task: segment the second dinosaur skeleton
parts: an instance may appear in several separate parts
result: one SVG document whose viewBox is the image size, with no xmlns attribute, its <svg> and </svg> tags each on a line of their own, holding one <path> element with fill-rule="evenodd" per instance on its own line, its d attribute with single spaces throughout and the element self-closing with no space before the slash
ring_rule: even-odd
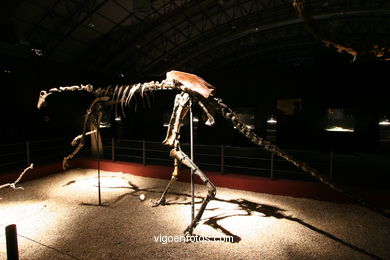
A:
<svg viewBox="0 0 390 260">
<path fill-rule="evenodd" d="M 367 55 L 371 55 L 375 57 L 380 60 L 390 61 L 390 48 L 386 46 L 381 46 L 378 44 L 372 44 L 372 46 L 358 46 L 358 43 L 352 44 L 348 42 L 340 40 L 333 36 L 328 32 L 320 29 L 317 23 L 306 8 L 305 5 L 305 0 L 289 0 L 296 11 L 299 18 L 303 20 L 305 26 L 309 33 L 311 33 L 315 38 L 323 43 L 327 47 L 332 47 L 341 53 L 345 52 L 353 56 L 353 62 L 356 58 Z"/>
<path fill-rule="evenodd" d="M 41 91 L 38 103 L 38 108 L 42 107 L 46 102 L 46 98 L 54 93 L 69 91 L 87 91 L 94 94 L 96 98 L 91 104 L 86 114 L 83 129 L 83 133 L 72 141 L 72 145 L 78 145 L 74 152 L 70 155 L 64 158 L 63 168 L 66 169 L 68 160 L 72 158 L 83 147 L 85 136 L 96 132 L 104 108 L 111 106 L 117 115 L 118 105 L 123 109 L 125 106 L 129 106 L 131 101 L 135 94 L 139 94 L 146 98 L 147 92 L 159 90 L 175 90 L 180 92 L 176 96 L 172 115 L 170 121 L 166 137 L 163 144 L 171 147 L 170 156 L 174 161 L 174 167 L 171 179 L 162 194 L 160 199 L 156 202 L 154 206 L 164 204 L 166 195 L 171 185 L 176 181 L 180 171 L 179 167 L 181 163 L 193 170 L 208 187 L 208 192 L 191 224 L 185 229 L 185 233 L 191 234 L 201 218 L 204 211 L 209 201 L 215 197 L 216 193 L 216 188 L 208 178 L 188 156 L 181 150 L 180 143 L 180 130 L 182 123 L 188 112 L 190 107 L 191 100 L 193 104 L 198 104 L 208 117 L 206 124 L 210 125 L 214 124 L 214 119 L 212 115 L 209 111 L 210 108 L 218 112 L 226 119 L 231 122 L 236 129 L 253 143 L 286 160 L 305 172 L 311 175 L 321 182 L 333 189 L 344 194 L 363 205 L 389 218 L 389 214 L 382 210 L 370 204 L 353 194 L 343 190 L 342 188 L 330 182 L 327 177 L 305 163 L 296 159 L 287 153 L 281 150 L 275 145 L 261 138 L 244 124 L 233 110 L 223 103 L 222 99 L 214 97 L 215 92 L 215 88 L 201 78 L 195 75 L 183 72 L 176 71 L 172 71 L 167 73 L 166 79 L 161 82 L 151 82 L 139 84 L 104 88 L 100 88 L 94 91 L 91 85 L 77 87 L 79 86 L 66 87 L 45 91 Z M 87 132 L 88 125 L 92 126 L 91 132 Z"/>
<path fill-rule="evenodd" d="M 0 189 L 8 187 L 10 187 L 14 189 L 22 189 L 23 191 L 23 187 L 16 187 L 16 185 L 19 181 L 20 182 L 24 175 L 28 170 L 32 170 L 33 168 L 33 164 L 30 164 L 30 166 L 26 167 L 16 180 L 16 181 L 12 183 L 8 183 L 0 185 Z"/>
</svg>

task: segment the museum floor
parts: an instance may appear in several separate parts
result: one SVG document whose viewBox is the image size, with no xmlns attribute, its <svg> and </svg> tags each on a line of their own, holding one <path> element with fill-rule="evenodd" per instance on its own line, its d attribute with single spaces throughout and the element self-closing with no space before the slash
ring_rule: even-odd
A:
<svg viewBox="0 0 390 260">
<path fill-rule="evenodd" d="M 101 172 L 103 206 L 97 206 L 98 200 L 96 170 L 76 169 L 23 183 L 24 190 L 0 189 L 0 225 L 3 231 L 8 224 L 17 224 L 20 259 L 275 259 L 311 259 L 315 258 L 340 259 L 364 259 L 379 258 L 390 259 L 390 221 L 382 216 L 356 205 L 321 201 L 222 188 L 217 188 L 217 199 L 210 202 L 200 223 L 193 233 L 205 239 L 232 236 L 234 242 L 172 242 L 174 236 L 180 236 L 190 221 L 191 208 L 190 203 L 190 184 L 180 182 L 176 183 L 168 197 L 166 206 L 152 207 L 152 200 L 157 199 L 166 185 L 166 180 L 105 171 Z M 6 259 L 4 231 L 0 235 L 0 259 Z M 203 185 L 196 185 L 196 207 L 206 191 Z M 145 195 L 146 200 L 140 200 L 141 193 Z"/>
</svg>

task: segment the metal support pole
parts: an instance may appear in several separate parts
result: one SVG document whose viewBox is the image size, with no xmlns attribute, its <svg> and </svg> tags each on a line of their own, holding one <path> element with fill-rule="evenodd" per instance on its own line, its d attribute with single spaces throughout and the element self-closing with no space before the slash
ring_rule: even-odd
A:
<svg viewBox="0 0 390 260">
<path fill-rule="evenodd" d="M 220 161 L 221 169 L 221 173 L 224 173 L 224 146 L 222 143 L 221 148 L 221 163 Z"/>
<path fill-rule="evenodd" d="M 97 126 L 96 138 L 97 146 L 97 162 L 98 180 L 98 205 L 101 206 L 101 187 L 100 170 L 100 148 L 99 144 L 100 134 L 100 121 L 99 119 Z"/>
<path fill-rule="evenodd" d="M 17 229 L 15 224 L 10 225 L 6 226 L 5 230 L 6 236 L 7 259 L 8 260 L 17 260 L 19 259 L 18 248 L 17 233 Z"/>
<path fill-rule="evenodd" d="M 334 151 L 332 150 L 330 153 L 330 160 L 329 175 L 329 180 L 332 180 L 333 176 L 334 155 Z"/>
<path fill-rule="evenodd" d="M 112 148 L 111 146 L 112 150 L 112 161 L 115 161 L 115 141 L 113 137 L 112 139 Z"/>
<path fill-rule="evenodd" d="M 270 177 L 272 181 L 274 178 L 274 153 L 271 153 L 271 158 L 270 173 Z"/>
<path fill-rule="evenodd" d="M 142 160 L 144 167 L 146 164 L 146 143 L 144 139 L 142 142 Z"/>
<path fill-rule="evenodd" d="M 31 164 L 30 155 L 30 146 L 29 141 L 26 141 L 26 151 L 27 165 L 30 165 Z"/>
<path fill-rule="evenodd" d="M 193 163 L 194 159 L 193 140 L 193 120 L 192 105 L 192 101 L 190 100 L 190 142 L 190 152 L 191 160 Z M 194 186 L 194 171 L 195 170 L 191 169 L 191 223 L 193 222 L 194 218 L 195 207 L 194 198 L 195 187 Z"/>
</svg>

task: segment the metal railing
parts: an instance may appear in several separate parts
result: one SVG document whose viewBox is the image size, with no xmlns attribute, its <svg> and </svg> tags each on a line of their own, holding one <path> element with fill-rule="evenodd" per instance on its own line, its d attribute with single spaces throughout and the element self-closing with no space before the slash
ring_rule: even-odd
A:
<svg viewBox="0 0 390 260">
<path fill-rule="evenodd" d="M 239 147 L 224 145 L 210 145 L 194 144 L 194 161 L 203 171 L 211 171 L 261 176 L 276 179 L 282 178 L 304 180 L 314 180 L 311 176 L 304 173 L 288 162 L 263 149 L 255 147 Z M 384 180 L 390 176 L 390 160 L 386 159 L 389 155 L 373 154 L 342 154 L 330 151 L 287 150 L 293 156 L 315 168 L 335 182 L 346 184 L 359 184 L 379 186 L 389 186 Z M 70 154 L 74 149 L 70 144 L 72 138 L 59 138 L 47 140 L 30 141 L 11 144 L 0 145 L 0 175 L 9 171 L 23 169 L 31 163 L 37 165 L 61 161 L 63 157 Z M 169 156 L 170 147 L 163 146 L 160 142 L 141 140 L 107 139 L 103 139 L 103 156 L 105 160 L 133 162 L 142 164 L 172 166 L 174 161 Z M 88 142 L 76 157 L 92 157 Z M 182 146 L 183 151 L 189 154 L 190 146 L 185 142 Z"/>
<path fill-rule="evenodd" d="M 72 138 L 55 138 L 57 139 L 39 140 L 22 142 L 10 144 L 4 144 L 0 145 L 0 174 L 9 171 L 22 169 L 34 162 L 35 165 L 61 161 L 63 157 L 71 153 L 75 149 L 70 144 Z M 86 145 L 86 149 L 80 153 L 83 155 L 89 154 L 90 149 Z"/>
<path fill-rule="evenodd" d="M 194 162 L 203 170 L 214 171 L 224 173 L 237 173 L 255 175 L 273 178 L 311 179 L 311 177 L 305 174 L 284 160 L 277 158 L 269 152 L 261 148 L 243 147 L 238 147 L 222 145 L 208 145 L 196 144 L 194 147 Z M 172 166 L 174 160 L 168 157 L 171 148 L 164 146 L 159 142 L 140 140 L 104 139 L 104 157 L 106 160 L 135 162 L 144 164 Z M 323 169 L 327 173 L 331 173 L 329 166 L 329 153 L 309 151 L 289 151 L 295 155 L 309 154 L 312 158 L 310 164 L 315 167 Z M 181 145 L 183 151 L 189 154 L 190 147 L 187 142 Z"/>
</svg>

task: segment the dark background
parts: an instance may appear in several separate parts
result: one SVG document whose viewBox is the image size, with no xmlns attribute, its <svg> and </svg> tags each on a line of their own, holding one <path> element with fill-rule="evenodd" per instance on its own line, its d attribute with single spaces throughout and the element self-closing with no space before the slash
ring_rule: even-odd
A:
<svg viewBox="0 0 390 260">
<path fill-rule="evenodd" d="M 283 148 L 375 152 L 388 152 L 388 142 L 381 142 L 381 134 L 378 122 L 384 116 L 390 117 L 388 77 L 390 62 L 367 55 L 361 55 L 354 62 L 352 56 L 326 47 L 308 31 L 288 1 L 164 1 L 114 0 L 80 1 L 61 0 L 57 1 L 18 0 L 1 2 L 0 31 L 0 73 L 1 103 L 0 143 L 9 143 L 80 134 L 85 111 L 93 97 L 84 92 L 50 96 L 47 107 L 38 112 L 36 105 L 40 91 L 61 86 L 92 84 L 95 88 L 119 84 L 129 84 L 154 80 L 163 80 L 166 72 L 175 69 L 197 74 L 216 87 L 218 96 L 234 109 L 254 110 L 255 130 L 260 136 L 267 138 L 267 118 L 272 114 L 278 116 L 276 143 Z M 318 22 L 317 26 L 333 39 L 339 39 L 361 50 L 368 50 L 374 44 L 389 46 L 389 1 L 305 1 L 306 8 Z M 175 93 L 155 93 L 152 98 L 151 107 L 144 107 L 140 98 L 137 111 L 126 109 L 127 116 L 119 125 L 111 115 L 112 127 L 104 132 L 106 136 L 130 139 L 163 140 L 166 130 L 162 125 L 169 117 Z M 245 146 L 251 145 L 236 133 L 229 123 L 218 117 L 216 125 L 210 128 L 198 123 L 196 137 L 197 143 Z M 354 133 L 325 133 L 327 108 L 347 109 L 354 117 Z M 302 100 L 302 109 L 294 115 L 284 115 L 277 110 L 277 99 L 297 98 Z M 183 141 L 188 141 L 184 132 Z"/>
<path fill-rule="evenodd" d="M 251 64 L 243 63 L 202 74 L 201 76 L 216 87 L 218 96 L 233 108 L 253 108 L 255 115 L 255 131 L 265 138 L 267 116 L 273 114 L 278 116 L 277 142 L 281 147 L 294 148 L 328 149 L 334 146 L 339 149 L 363 151 L 378 151 L 385 146 L 380 144 L 378 120 L 382 117 L 390 114 L 389 103 L 388 79 L 389 63 L 375 60 L 359 60 L 351 63 L 348 56 L 330 54 L 327 58 L 312 60 L 308 63 L 279 64 L 271 61 L 267 63 L 260 61 Z M 2 54 L 4 68 L 10 71 L 1 71 L 1 104 L 2 118 L 0 132 L 1 143 L 6 143 L 62 136 L 71 136 L 80 132 L 85 111 L 93 97 L 86 93 L 73 93 L 51 96 L 48 100 L 48 106 L 38 112 L 36 105 L 40 90 L 46 90 L 50 88 L 75 84 L 92 84 L 96 87 L 120 84 L 128 84 L 153 80 L 162 80 L 163 78 L 143 78 L 136 75 L 130 75 L 125 78 L 103 76 L 98 73 L 84 71 L 80 68 L 45 61 L 40 57 L 32 56 L 28 59 L 14 59 Z M 163 124 L 172 108 L 175 93 L 155 92 L 151 98 L 151 106 L 144 106 L 139 98 L 137 110 L 127 108 L 125 117 L 121 124 L 116 124 L 108 135 L 131 139 L 162 140 L 165 134 Z M 210 128 L 199 124 L 197 137 L 199 143 L 219 143 L 239 145 L 248 145 L 222 118 L 217 118 L 216 126 Z M 326 119 L 326 108 L 344 108 L 352 111 L 355 121 L 355 133 L 327 133 L 323 130 Z M 276 108 L 276 103 L 278 98 L 302 98 L 302 110 L 294 115 L 281 115 Z M 195 113 L 201 118 L 199 111 L 195 108 Z"/>
</svg>

